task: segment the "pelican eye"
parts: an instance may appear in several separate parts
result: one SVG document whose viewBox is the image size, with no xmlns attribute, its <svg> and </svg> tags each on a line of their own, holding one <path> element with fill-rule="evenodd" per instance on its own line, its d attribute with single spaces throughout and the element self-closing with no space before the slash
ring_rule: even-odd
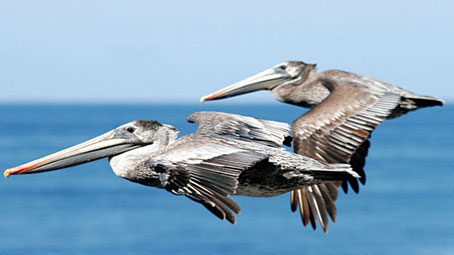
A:
<svg viewBox="0 0 454 255">
<path fill-rule="evenodd" d="M 287 66 L 286 65 L 282 65 L 278 67 L 282 68 L 281 69 L 285 71 L 287 68 Z"/>
<path fill-rule="evenodd" d="M 134 127 L 127 127 L 126 130 L 127 132 L 132 133 L 136 130 L 135 129 Z"/>
</svg>

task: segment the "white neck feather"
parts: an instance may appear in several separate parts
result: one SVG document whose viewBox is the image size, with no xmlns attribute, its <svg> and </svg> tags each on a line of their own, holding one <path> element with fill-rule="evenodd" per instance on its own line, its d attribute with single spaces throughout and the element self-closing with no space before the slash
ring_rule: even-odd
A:
<svg viewBox="0 0 454 255">
<path fill-rule="evenodd" d="M 115 174 L 120 177 L 125 178 L 127 177 L 129 172 L 133 171 L 141 162 L 159 150 L 154 144 L 142 147 L 114 156 L 109 159 L 109 162 Z"/>
</svg>

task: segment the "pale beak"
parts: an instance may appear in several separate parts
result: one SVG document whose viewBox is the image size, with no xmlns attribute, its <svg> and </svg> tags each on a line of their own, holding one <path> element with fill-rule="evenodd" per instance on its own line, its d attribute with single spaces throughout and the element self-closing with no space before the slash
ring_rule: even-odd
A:
<svg viewBox="0 0 454 255">
<path fill-rule="evenodd" d="M 129 138 L 123 137 L 121 133 L 116 130 L 112 130 L 102 135 L 85 142 L 63 150 L 25 164 L 12 168 L 8 169 L 4 172 L 4 176 L 7 177 L 11 175 L 36 173 L 55 170 L 64 168 L 85 163 L 106 157 L 113 156 L 138 147 L 141 145 Z"/>
<path fill-rule="evenodd" d="M 222 89 L 209 95 L 205 96 L 200 99 L 201 102 L 212 100 L 222 99 L 256 91 L 261 90 L 270 90 L 283 82 L 291 79 L 291 76 L 280 67 L 276 67 L 274 68 L 268 69 L 255 75 L 245 79 L 228 87 Z"/>
</svg>

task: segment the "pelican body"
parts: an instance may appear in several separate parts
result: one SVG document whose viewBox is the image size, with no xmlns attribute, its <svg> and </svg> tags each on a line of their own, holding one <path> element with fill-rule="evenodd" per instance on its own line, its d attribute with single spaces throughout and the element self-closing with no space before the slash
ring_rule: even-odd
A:
<svg viewBox="0 0 454 255">
<path fill-rule="evenodd" d="M 114 172 L 118 176 L 133 182 L 166 190 L 177 195 L 183 195 L 203 205 L 219 218 L 236 223 L 235 213 L 240 213 L 240 206 L 229 196 L 236 195 L 262 197 L 275 196 L 303 186 L 312 185 L 323 181 L 342 180 L 356 175 L 347 164 L 328 164 L 286 151 L 280 147 L 289 137 L 290 127 L 284 123 L 231 114 L 212 112 L 198 112 L 189 116 L 188 120 L 199 124 L 198 132 L 178 138 L 178 130 L 171 126 L 154 121 L 139 120 L 128 123 L 91 140 L 22 165 L 4 171 L 5 178 L 11 175 L 36 173 L 60 169 L 107 157 Z"/>
<path fill-rule="evenodd" d="M 323 205 L 332 202 L 324 200 L 326 196 L 324 189 L 336 190 L 341 185 L 346 193 L 349 186 L 356 192 L 360 191 L 358 181 L 365 185 L 365 177 L 364 166 L 370 143 L 368 139 L 375 128 L 386 119 L 398 117 L 410 111 L 425 107 L 443 105 L 443 100 L 428 96 L 421 96 L 399 87 L 368 77 L 344 71 L 334 70 L 317 73 L 315 64 L 309 64 L 299 61 L 287 61 L 206 96 L 202 97 L 201 101 L 217 100 L 261 90 L 269 90 L 278 101 L 294 105 L 311 108 L 310 110 L 292 123 L 293 148 L 296 153 L 328 163 L 350 163 L 355 171 L 362 177 L 358 178 L 351 178 L 341 183 L 337 182 L 327 182 L 301 188 L 291 192 L 291 211 L 296 211 L 299 205 L 301 216 L 305 226 L 310 222 L 315 230 L 316 226 L 315 216 L 317 217 L 324 231 L 327 232 L 328 224 L 325 216 L 328 212 L 334 222 L 336 218 L 336 208 Z M 334 201 L 338 196 L 333 196 Z M 325 210 L 334 210 L 330 212 Z"/>
</svg>

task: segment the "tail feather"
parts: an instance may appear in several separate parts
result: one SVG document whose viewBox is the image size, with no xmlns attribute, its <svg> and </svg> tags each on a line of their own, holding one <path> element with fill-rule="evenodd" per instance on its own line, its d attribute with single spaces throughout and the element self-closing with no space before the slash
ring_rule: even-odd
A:
<svg viewBox="0 0 454 255">
<path fill-rule="evenodd" d="M 398 106 L 396 107 L 388 118 L 390 119 L 399 117 L 411 111 L 413 111 L 422 108 L 436 106 L 442 106 L 444 105 L 444 101 L 440 99 L 434 97 L 428 96 L 416 96 L 412 97 L 402 97 L 402 98 Z"/>
<path fill-rule="evenodd" d="M 344 180 L 352 177 L 356 178 L 360 178 L 359 174 L 352 170 L 351 166 L 348 164 L 335 163 L 337 164 L 331 164 L 329 165 L 333 168 L 329 169 L 311 169 L 310 172 L 313 177 L 317 180 L 322 181 L 331 181 Z"/>
<path fill-rule="evenodd" d="M 412 100 L 413 100 L 418 108 L 428 107 L 435 106 L 442 106 L 444 105 L 444 101 L 440 99 L 434 97 L 430 97 L 426 96 L 428 97 L 414 98 L 409 99 Z"/>
</svg>

